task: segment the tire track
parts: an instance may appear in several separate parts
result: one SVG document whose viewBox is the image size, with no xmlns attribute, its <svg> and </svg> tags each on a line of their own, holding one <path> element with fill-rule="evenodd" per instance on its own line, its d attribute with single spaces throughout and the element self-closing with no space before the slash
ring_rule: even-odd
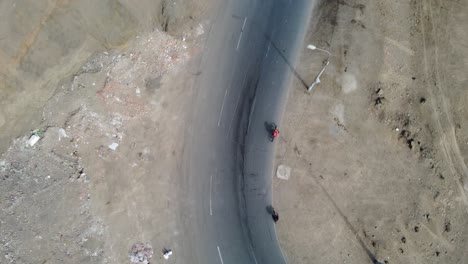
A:
<svg viewBox="0 0 468 264">
<path fill-rule="evenodd" d="M 463 182 L 466 182 L 468 177 L 468 169 L 461 153 L 455 136 L 454 123 L 449 113 L 449 109 L 445 92 L 445 88 L 439 60 L 439 46 L 437 25 L 440 25 L 440 13 L 437 14 L 438 21 L 435 21 L 434 16 L 433 4 L 439 6 L 436 0 L 422 0 L 420 8 L 420 12 L 421 30 L 423 38 L 423 50 L 424 72 L 427 80 L 434 80 L 434 85 L 428 85 L 426 89 L 430 95 L 434 115 L 438 130 L 440 134 L 440 141 L 441 149 L 447 164 L 454 177 L 459 188 L 462 199 L 468 213 L 468 200 L 464 191 Z M 433 45 L 433 52 L 430 51 L 429 45 Z M 433 62 L 429 65 L 428 55 Z M 453 5 L 449 8 L 452 9 Z"/>
</svg>

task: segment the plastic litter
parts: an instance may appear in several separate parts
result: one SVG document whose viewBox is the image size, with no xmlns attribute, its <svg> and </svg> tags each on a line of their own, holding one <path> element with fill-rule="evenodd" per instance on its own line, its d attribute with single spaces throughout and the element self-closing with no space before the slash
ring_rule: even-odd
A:
<svg viewBox="0 0 468 264">
<path fill-rule="evenodd" d="M 32 147 L 40 140 L 40 137 L 38 135 L 34 134 L 35 135 L 32 135 L 26 143 L 27 146 Z"/>
<path fill-rule="evenodd" d="M 118 143 L 114 142 L 108 146 L 109 148 L 110 149 L 115 151 L 119 145 Z"/>
<path fill-rule="evenodd" d="M 165 260 L 169 259 L 169 257 L 173 254 L 172 250 L 168 249 L 164 249 L 163 251 L 163 255 L 164 259 L 167 259 Z"/>
</svg>

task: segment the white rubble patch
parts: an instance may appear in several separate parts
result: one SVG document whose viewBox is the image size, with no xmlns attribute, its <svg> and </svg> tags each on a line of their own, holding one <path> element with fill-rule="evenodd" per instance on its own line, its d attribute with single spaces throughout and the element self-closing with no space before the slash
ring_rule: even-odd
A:
<svg viewBox="0 0 468 264">
<path fill-rule="evenodd" d="M 133 245 L 129 253 L 130 262 L 132 263 L 145 264 L 149 264 L 154 253 L 152 248 L 150 244 L 146 244 L 139 242 L 138 242 L 134 244 Z"/>
<path fill-rule="evenodd" d="M 277 171 L 276 176 L 281 179 L 286 180 L 288 180 L 290 178 L 291 172 L 291 168 L 285 165 L 279 165 L 277 169 Z"/>
</svg>

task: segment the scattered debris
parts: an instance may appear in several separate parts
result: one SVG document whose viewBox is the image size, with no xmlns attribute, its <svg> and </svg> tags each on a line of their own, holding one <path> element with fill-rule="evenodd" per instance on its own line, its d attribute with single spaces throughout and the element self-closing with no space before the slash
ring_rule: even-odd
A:
<svg viewBox="0 0 468 264">
<path fill-rule="evenodd" d="M 133 263 L 149 264 L 154 253 L 152 248 L 150 244 L 145 244 L 141 242 L 134 243 L 129 253 L 130 262 Z"/>
</svg>

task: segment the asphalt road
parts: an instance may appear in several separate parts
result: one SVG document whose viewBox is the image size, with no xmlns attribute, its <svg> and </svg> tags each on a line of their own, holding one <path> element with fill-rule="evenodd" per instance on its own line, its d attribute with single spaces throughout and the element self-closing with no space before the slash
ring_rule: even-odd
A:
<svg viewBox="0 0 468 264">
<path fill-rule="evenodd" d="M 181 200 L 179 225 L 183 227 L 182 255 L 192 263 L 208 264 L 213 263 L 229 264 L 234 263 L 286 263 L 278 244 L 273 222 L 266 208 L 272 201 L 271 186 L 274 145 L 269 140 L 266 122 L 279 123 L 286 99 L 288 82 L 292 79 L 290 64 L 294 63 L 298 48 L 302 42 L 314 1 L 300 0 L 230 0 L 222 3 L 218 14 L 210 30 L 200 67 L 200 74 L 196 82 L 193 101 L 192 122 L 186 132 L 183 172 L 181 189 L 184 196 Z"/>
</svg>

